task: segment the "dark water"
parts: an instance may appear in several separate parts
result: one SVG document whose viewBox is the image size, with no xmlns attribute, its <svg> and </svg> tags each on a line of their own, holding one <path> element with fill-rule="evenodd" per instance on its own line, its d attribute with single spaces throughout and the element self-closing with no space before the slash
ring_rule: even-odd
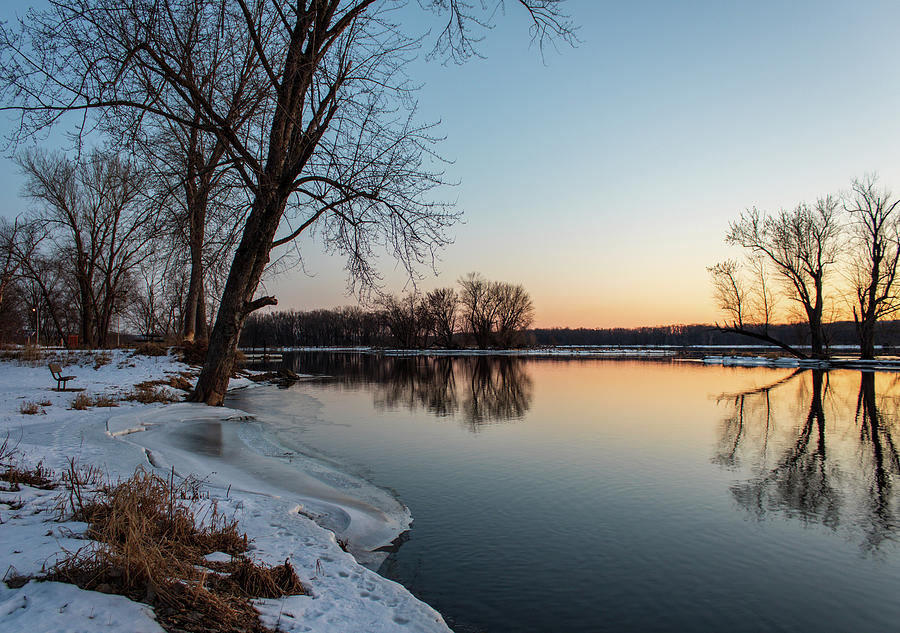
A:
<svg viewBox="0 0 900 633">
<path fill-rule="evenodd" d="M 397 358 L 350 354 L 310 353 L 285 358 L 296 371 L 331 377 L 279 391 L 250 390 L 231 403 L 238 407 L 275 409 L 289 421 L 275 431 L 284 445 L 330 458 L 394 491 L 411 510 L 415 521 L 407 539 L 378 570 L 439 610 L 457 632 L 732 631 L 900 631 L 900 496 L 894 487 L 900 470 L 900 379 L 897 374 L 707 367 L 695 363 L 495 358 Z"/>
</svg>

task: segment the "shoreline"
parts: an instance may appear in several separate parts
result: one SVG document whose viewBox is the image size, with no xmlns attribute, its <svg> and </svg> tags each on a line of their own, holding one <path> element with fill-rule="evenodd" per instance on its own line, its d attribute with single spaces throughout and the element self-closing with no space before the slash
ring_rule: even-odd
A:
<svg viewBox="0 0 900 633">
<path fill-rule="evenodd" d="M 412 515 L 400 502 L 387 513 L 372 502 L 373 491 L 360 501 L 339 484 L 363 485 L 353 477 L 295 457 L 287 464 L 275 456 L 252 451 L 238 432 L 255 424 L 244 412 L 183 403 L 162 405 L 121 402 L 118 408 L 67 409 L 78 393 L 52 391 L 49 372 L 43 358 L 32 363 L 0 360 L 0 434 L 8 433 L 28 462 L 61 471 L 69 460 L 101 467 L 110 480 L 129 477 L 138 466 L 161 474 L 192 475 L 202 480 L 206 494 L 252 539 L 252 558 L 274 565 L 289 559 L 311 594 L 253 601 L 264 624 L 282 631 L 319 631 L 323 633 L 409 631 L 444 633 L 451 631 L 438 612 L 410 594 L 404 587 L 373 572 L 344 550 L 329 526 L 347 535 L 357 553 L 388 543 L 408 527 Z M 17 589 L 0 582 L 0 627 L 82 631 L 107 630 L 160 631 L 149 605 L 60 583 L 32 581 Z M 60 491 L 39 491 L 23 486 L 21 492 L 0 492 L 0 565 L 22 576 L 37 576 L 66 550 L 74 551 L 90 542 L 84 541 L 85 524 L 56 521 L 48 509 Z M 136 357 L 120 349 L 100 353 L 109 360 L 94 369 L 95 352 L 66 354 L 67 372 L 77 375 L 71 386 L 88 394 L 114 396 L 138 382 L 190 371 L 171 357 Z M 178 444 L 205 427 L 221 433 L 222 456 L 191 452 L 191 445 Z M 26 402 L 46 403 L 35 416 L 18 411 Z M 232 388 L 250 387 L 250 379 L 233 380 Z M 236 441 L 245 443 L 233 454 L 225 446 L 237 446 Z M 246 467 L 263 467 L 262 472 L 241 472 Z"/>
</svg>

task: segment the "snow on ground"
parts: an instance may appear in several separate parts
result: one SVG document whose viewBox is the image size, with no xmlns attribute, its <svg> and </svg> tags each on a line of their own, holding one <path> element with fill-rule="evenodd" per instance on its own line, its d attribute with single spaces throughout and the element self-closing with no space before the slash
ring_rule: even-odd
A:
<svg viewBox="0 0 900 633">
<path fill-rule="evenodd" d="M 868 360 L 835 358 L 831 359 L 800 359 L 793 357 L 727 356 L 708 356 L 703 358 L 703 363 L 727 366 L 754 366 L 787 367 L 822 369 L 852 369 L 863 370 L 896 371 L 900 370 L 900 359 L 882 359 Z"/>
<path fill-rule="evenodd" d="M 265 353 L 269 356 L 276 356 L 284 352 L 346 352 L 380 354 L 387 356 L 496 356 L 549 357 L 669 357 L 677 354 L 677 350 L 659 347 L 623 346 L 565 346 L 513 349 L 443 349 L 439 348 L 419 349 L 387 349 L 368 347 L 310 347 L 297 346 L 289 347 L 265 348 Z M 264 348 L 244 348 L 244 352 L 256 359 L 264 354 Z"/>
<path fill-rule="evenodd" d="M 166 405 L 123 402 L 116 408 L 69 409 L 76 392 L 57 393 L 45 360 L 33 363 L 0 360 L 0 442 L 7 434 L 31 466 L 41 460 L 59 473 L 71 457 L 80 463 L 99 467 L 113 479 L 128 477 L 138 467 L 200 477 L 220 509 L 237 518 L 252 540 L 250 556 L 273 565 L 289 559 L 311 595 L 257 600 L 264 623 L 281 630 L 331 633 L 407 631 L 422 633 L 450 631 L 439 614 L 400 586 L 365 568 L 338 545 L 334 532 L 319 525 L 330 525 L 360 550 L 388 542 L 409 526 L 409 511 L 383 492 L 308 460 L 283 460 L 243 442 L 241 432 L 249 417 L 241 411 L 182 403 Z M 161 631 L 148 605 L 66 584 L 32 581 L 17 589 L 0 582 L 0 630 L 33 632 Z M 38 575 L 62 555 L 85 546 L 84 523 L 59 521 L 55 508 L 60 493 L 22 486 L 18 492 L 0 492 L 0 566 L 6 577 Z M 168 357 L 133 357 L 125 351 L 104 352 L 105 364 L 94 363 L 94 353 L 60 354 L 65 373 L 77 376 L 69 385 L 90 395 L 119 396 L 140 381 L 158 380 L 190 369 Z M 42 413 L 27 416 L 19 411 L 25 403 L 35 403 Z M 205 434 L 192 452 L 189 438 L 199 430 Z M 254 385 L 250 380 L 235 380 L 233 388 Z"/>
</svg>

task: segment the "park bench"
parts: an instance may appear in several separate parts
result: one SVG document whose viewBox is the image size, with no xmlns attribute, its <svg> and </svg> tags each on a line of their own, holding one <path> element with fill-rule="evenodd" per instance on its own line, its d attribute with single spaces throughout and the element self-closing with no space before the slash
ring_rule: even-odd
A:
<svg viewBox="0 0 900 633">
<path fill-rule="evenodd" d="M 55 363 L 50 363 L 49 368 L 55 380 L 57 380 L 57 391 L 66 391 L 66 382 L 76 378 L 76 376 L 63 376 L 61 367 Z"/>
</svg>

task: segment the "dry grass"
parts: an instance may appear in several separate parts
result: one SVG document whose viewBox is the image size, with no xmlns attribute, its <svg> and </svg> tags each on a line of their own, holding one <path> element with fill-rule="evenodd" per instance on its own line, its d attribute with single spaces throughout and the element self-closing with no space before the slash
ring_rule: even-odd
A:
<svg viewBox="0 0 900 633">
<path fill-rule="evenodd" d="M 146 342 L 137 346 L 134 351 L 134 355 L 154 357 L 164 356 L 168 355 L 168 347 L 155 342 Z"/>
<path fill-rule="evenodd" d="M 110 396 L 102 395 L 92 396 L 81 392 L 70 404 L 70 409 L 79 410 L 84 410 L 93 407 L 118 407 L 118 401 Z"/>
<path fill-rule="evenodd" d="M 208 349 L 208 341 L 201 339 L 191 342 L 184 342 L 179 351 L 181 355 L 181 361 L 189 365 L 201 365 L 205 362 Z"/>
<path fill-rule="evenodd" d="M 11 443 L 8 431 L 2 443 L 0 443 L 0 463 L 8 462 L 17 452 L 17 446 Z"/>
<path fill-rule="evenodd" d="M 99 395 L 95 397 L 94 396 L 93 405 L 97 407 L 118 407 L 118 401 L 108 396 Z"/>
<path fill-rule="evenodd" d="M 260 622 L 250 602 L 251 597 L 274 597 L 305 592 L 290 563 L 269 567 L 248 560 L 243 554 L 248 548 L 247 536 L 238 531 L 236 522 L 225 517 L 218 511 L 214 502 L 204 501 L 206 513 L 198 521 L 187 502 L 203 500 L 199 481 L 193 480 L 180 485 L 139 469 L 130 479 L 113 486 L 105 486 L 92 496 L 84 491 L 85 485 L 70 463 L 68 510 L 73 518 L 89 523 L 88 536 L 103 545 L 83 549 L 57 564 L 47 579 L 70 582 L 84 588 L 124 595 L 153 605 L 162 626 L 170 631 L 205 633 L 263 632 L 268 630 Z M 218 570 L 211 569 L 203 556 L 218 551 L 232 554 L 232 562 L 218 565 Z"/>
<path fill-rule="evenodd" d="M 189 392 L 193 391 L 193 382 L 187 377 L 183 374 L 175 375 L 169 377 L 167 384 L 172 387 L 184 391 Z"/>
<path fill-rule="evenodd" d="M 25 485 L 42 489 L 52 489 L 55 485 L 55 476 L 54 472 L 43 464 L 43 461 L 39 462 L 36 466 L 29 468 L 18 462 L 10 461 L 0 473 L 0 479 L 10 484 L 10 491 L 15 491 L 19 490 L 21 485 Z"/>
<path fill-rule="evenodd" d="M 142 382 L 135 385 L 133 390 L 122 399 L 146 404 L 153 403 L 167 403 L 178 402 L 180 399 L 172 395 L 164 389 L 158 387 L 168 384 L 168 381 L 155 380 Z"/>
<path fill-rule="evenodd" d="M 99 353 L 94 355 L 93 360 L 94 361 L 93 366 L 95 370 L 98 370 L 99 368 L 108 364 L 112 361 L 112 355 L 105 353 Z"/>
<path fill-rule="evenodd" d="M 34 402 L 28 401 L 24 401 L 20 406 L 20 413 L 26 415 L 33 415 L 43 413 L 43 410 L 39 404 Z"/>
<path fill-rule="evenodd" d="M 88 395 L 83 393 L 79 393 L 76 397 L 70 404 L 70 409 L 79 410 L 84 410 L 90 407 L 93 402 L 92 398 Z"/>
</svg>

